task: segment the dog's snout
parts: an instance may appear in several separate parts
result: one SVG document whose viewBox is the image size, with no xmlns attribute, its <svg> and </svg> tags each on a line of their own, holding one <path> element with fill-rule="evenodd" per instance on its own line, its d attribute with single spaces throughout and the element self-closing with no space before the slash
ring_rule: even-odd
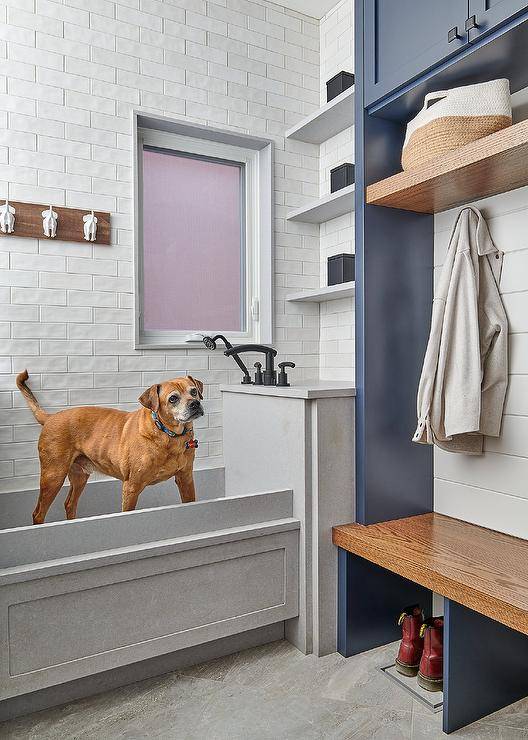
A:
<svg viewBox="0 0 528 740">
<path fill-rule="evenodd" d="M 200 416 L 204 416 L 204 411 L 200 402 L 197 398 L 188 403 L 189 414 L 194 417 Z"/>
</svg>

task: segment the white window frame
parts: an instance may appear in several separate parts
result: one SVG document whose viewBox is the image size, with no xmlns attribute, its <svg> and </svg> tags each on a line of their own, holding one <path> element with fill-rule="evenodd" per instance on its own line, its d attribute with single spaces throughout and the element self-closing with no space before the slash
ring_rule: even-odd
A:
<svg viewBox="0 0 528 740">
<path fill-rule="evenodd" d="M 134 283 L 135 349 L 203 348 L 197 334 L 226 334 L 233 343 L 257 343 L 268 344 L 272 343 L 273 311 L 272 268 L 273 264 L 272 223 L 272 141 L 161 117 L 153 117 L 134 110 Z M 244 203 L 245 219 L 244 248 L 245 259 L 244 310 L 244 331 L 231 331 L 221 326 L 182 331 L 156 330 L 144 330 L 142 325 L 143 287 L 142 169 L 142 154 L 144 145 L 151 147 L 237 163 L 244 168 Z M 200 265 L 194 265 L 192 269 L 199 269 Z"/>
</svg>

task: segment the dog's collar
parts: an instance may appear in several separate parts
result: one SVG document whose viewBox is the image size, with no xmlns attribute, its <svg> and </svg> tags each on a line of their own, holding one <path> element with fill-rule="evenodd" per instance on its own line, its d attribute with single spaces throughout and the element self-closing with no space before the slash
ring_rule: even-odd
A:
<svg viewBox="0 0 528 740">
<path fill-rule="evenodd" d="M 151 411 L 152 418 L 157 428 L 172 438 L 185 436 L 193 431 L 192 428 L 188 429 L 185 426 L 182 433 L 178 433 L 171 430 L 164 425 L 159 418 L 157 412 Z"/>
</svg>

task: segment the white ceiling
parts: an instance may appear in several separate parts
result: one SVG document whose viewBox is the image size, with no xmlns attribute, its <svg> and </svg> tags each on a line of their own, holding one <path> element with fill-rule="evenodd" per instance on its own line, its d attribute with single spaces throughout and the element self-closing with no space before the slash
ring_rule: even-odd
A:
<svg viewBox="0 0 528 740">
<path fill-rule="evenodd" d="M 290 9 L 318 19 L 322 18 L 327 12 L 337 5 L 340 0 L 272 0 L 274 3 Z"/>
</svg>

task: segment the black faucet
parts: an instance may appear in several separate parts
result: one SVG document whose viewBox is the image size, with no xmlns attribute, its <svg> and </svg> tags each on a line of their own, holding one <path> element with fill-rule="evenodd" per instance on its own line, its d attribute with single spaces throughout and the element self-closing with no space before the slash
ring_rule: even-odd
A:
<svg viewBox="0 0 528 740">
<path fill-rule="evenodd" d="M 256 369 L 254 383 L 256 385 L 289 387 L 288 379 L 286 374 L 285 367 L 295 367 L 295 363 L 287 362 L 279 363 L 280 371 L 278 378 L 274 366 L 274 359 L 277 355 L 277 351 L 271 347 L 257 344 L 237 345 L 233 346 L 223 335 L 219 334 L 213 337 L 202 335 L 203 341 L 208 350 L 215 350 L 217 346 L 216 342 L 220 339 L 224 344 L 226 348 L 223 354 L 227 357 L 232 356 L 235 361 L 242 371 L 243 375 L 242 384 L 253 384 L 248 369 L 239 356 L 241 353 L 254 352 L 265 354 L 266 358 L 266 368 L 262 373 L 262 365 L 259 361 L 253 365 Z"/>
<path fill-rule="evenodd" d="M 250 352 L 256 352 L 266 354 L 266 367 L 262 375 L 263 381 L 263 385 L 268 386 L 276 385 L 276 373 L 274 367 L 274 359 L 277 355 L 277 351 L 270 347 L 264 345 L 252 344 L 246 345 L 237 345 L 229 347 L 223 352 L 226 357 L 232 356 L 238 363 L 240 354 Z"/>
</svg>

